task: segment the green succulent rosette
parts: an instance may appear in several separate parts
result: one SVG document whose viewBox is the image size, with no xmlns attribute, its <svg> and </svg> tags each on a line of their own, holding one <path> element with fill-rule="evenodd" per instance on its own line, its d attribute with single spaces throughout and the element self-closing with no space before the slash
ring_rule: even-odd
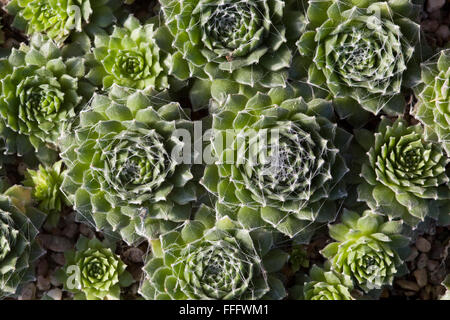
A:
<svg viewBox="0 0 450 320">
<path fill-rule="evenodd" d="M 407 257 L 408 249 L 409 239 L 401 234 L 402 230 L 402 221 L 398 220 L 386 221 L 385 217 L 368 210 L 361 215 L 353 211 L 344 209 L 340 224 L 329 225 L 329 233 L 332 238 L 337 241 L 326 246 L 321 252 L 326 258 L 330 259 L 332 269 L 340 273 L 350 276 L 366 292 L 375 289 L 380 289 L 386 285 L 392 285 L 393 280 L 395 275 L 401 275 L 407 272 L 406 267 L 403 263 L 403 259 Z"/>
<path fill-rule="evenodd" d="M 4 192 L 0 197 L 0 299 L 7 297 L 14 296 L 18 294 L 23 284 L 34 280 L 34 272 L 35 262 L 44 253 L 36 241 L 37 233 L 45 218 L 45 214 L 38 210 L 32 207 L 31 189 L 16 185 Z"/>
<path fill-rule="evenodd" d="M 355 157 L 355 161 L 361 164 L 361 183 L 358 187 L 358 199 L 365 202 L 375 212 L 388 216 L 393 219 L 399 218 L 412 227 L 416 226 L 427 217 L 437 219 L 439 224 L 446 225 L 450 223 L 450 191 L 448 174 L 446 167 L 449 161 L 442 147 L 438 144 L 424 139 L 423 128 L 419 125 L 408 125 L 403 119 L 398 119 L 394 123 L 386 118 L 381 119 L 376 135 L 364 129 L 355 131 L 355 138 L 367 154 Z"/>
<path fill-rule="evenodd" d="M 64 42 L 72 33 L 86 31 L 94 33 L 101 29 L 107 28 L 117 20 L 113 13 L 121 4 L 119 0 L 11 0 L 6 7 L 8 13 L 15 16 L 13 26 L 21 30 L 25 30 L 27 34 L 44 33 L 50 38 L 59 43 Z"/>
<path fill-rule="evenodd" d="M 271 233 L 261 231 L 251 231 L 239 228 L 230 220 L 226 218 L 216 221 L 214 209 L 202 205 L 196 213 L 194 220 L 190 220 L 180 229 L 161 235 L 160 239 L 151 241 L 152 253 L 148 258 L 143 269 L 144 273 L 144 279 L 139 290 L 140 294 L 146 299 L 153 300 L 235 300 L 282 299 L 286 294 L 283 284 L 278 273 L 287 261 L 288 256 L 284 251 L 274 248 L 274 239 Z"/>
<path fill-rule="evenodd" d="M 194 184 L 190 181 L 193 177 L 190 171 L 190 159 L 183 160 L 176 158 L 190 140 L 181 141 L 175 133 L 179 130 L 185 132 L 191 129 L 191 123 L 178 103 L 171 102 L 167 93 L 157 93 L 149 95 L 141 91 L 132 92 L 114 85 L 108 96 L 96 94 L 87 108 L 80 113 L 80 124 L 74 128 L 74 133 L 63 138 L 63 151 L 60 155 L 68 168 L 62 187 L 78 214 L 79 220 L 86 220 L 112 236 L 116 236 L 131 244 L 145 237 L 152 239 L 159 236 L 161 231 L 170 230 L 190 217 L 190 202 L 196 199 Z"/>
<path fill-rule="evenodd" d="M 342 274 L 330 269 L 327 263 L 324 268 L 321 268 L 316 265 L 312 266 L 309 275 L 303 285 L 303 291 L 300 300 L 355 300 L 350 293 L 353 289 L 353 282 L 348 275 Z"/>
<path fill-rule="evenodd" d="M 425 127 L 425 134 L 427 138 L 436 140 L 440 142 L 448 154 L 450 154 L 450 91 L 449 87 L 450 77 L 450 50 L 448 49 L 440 52 L 436 58 L 422 64 L 422 83 L 418 88 L 416 95 L 418 98 L 418 102 L 413 111 L 415 117 L 422 122 Z"/>
<path fill-rule="evenodd" d="M 237 94 L 229 96 L 213 116 L 210 150 L 212 157 L 208 161 L 201 182 L 206 189 L 218 197 L 217 209 L 220 215 L 229 216 L 247 228 L 267 227 L 278 231 L 301 242 L 307 241 L 317 223 L 323 223 L 335 220 L 337 202 L 346 196 L 344 177 L 348 170 L 343 156 L 350 143 L 351 135 L 333 123 L 334 115 L 331 102 L 317 99 L 307 103 L 288 88 L 272 88 L 267 94 L 259 93 L 250 98 Z"/>
<path fill-rule="evenodd" d="M 330 98 L 352 98 L 354 102 L 344 101 L 338 104 L 340 114 L 358 114 L 357 108 L 362 108 L 376 115 L 382 110 L 394 114 L 402 114 L 405 104 L 401 91 L 403 87 L 411 88 L 419 83 L 418 74 L 421 51 L 420 44 L 420 25 L 415 22 L 418 9 L 411 1 L 392 0 L 388 1 L 324 1 L 310 0 L 307 12 L 309 31 L 305 32 L 297 43 L 300 54 L 293 64 L 291 73 L 294 78 L 306 77 L 312 85 L 325 90 Z M 305 65 L 310 67 L 305 71 Z"/>
<path fill-rule="evenodd" d="M 60 214 L 64 205 L 69 203 L 60 188 L 63 181 L 63 161 L 58 161 L 52 166 L 45 166 L 39 165 L 39 170 L 34 170 L 28 169 L 25 175 L 25 179 L 23 182 L 24 186 L 30 187 L 33 189 L 32 196 L 38 203 L 38 208 L 47 214 L 47 220 L 52 226 L 56 226 L 58 223 Z"/>
<path fill-rule="evenodd" d="M 255 1 L 229 0 L 225 1 L 209 0 L 180 1 L 175 0 L 160 1 L 168 29 L 173 37 L 172 45 L 177 51 L 173 56 L 172 73 L 182 81 L 192 77 L 205 80 L 222 79 L 229 79 L 244 85 L 252 86 L 259 85 L 266 87 L 284 86 L 287 78 L 287 70 L 292 60 L 294 44 L 305 28 L 304 17 L 301 5 L 298 1 L 259 0 Z"/>
<path fill-rule="evenodd" d="M 172 64 L 171 55 L 164 51 L 158 44 L 161 37 L 168 37 L 159 30 L 155 24 L 149 24 L 141 25 L 138 19 L 130 15 L 122 27 L 115 26 L 111 35 L 97 34 L 95 37 L 93 52 L 94 58 L 97 62 L 95 67 L 91 70 L 88 76 L 94 83 L 102 84 L 105 89 L 110 87 L 114 84 L 136 89 L 151 89 L 162 90 L 169 87 L 168 72 Z"/>
<path fill-rule="evenodd" d="M 4 59 L 0 59 L 0 75 L 2 79 L 0 86 L 0 114 L 2 119 L 0 126 L 7 153 L 13 153 L 26 154 L 31 148 L 30 143 L 35 149 L 39 149 L 42 145 L 48 145 L 56 149 L 57 142 L 64 124 L 76 116 L 76 112 L 80 105 L 91 97 L 94 87 L 84 79 L 86 71 L 83 57 L 66 57 L 53 41 L 38 34 L 32 37 L 29 46 L 22 44 L 19 49 L 13 49 L 9 57 Z"/>
<path fill-rule="evenodd" d="M 58 270 L 57 275 L 63 284 L 64 290 L 74 293 L 74 300 L 120 300 L 120 295 L 121 287 L 129 287 L 134 281 L 130 273 L 126 270 L 126 266 L 119 256 L 114 253 L 115 246 L 109 243 L 102 242 L 95 238 L 89 239 L 81 235 L 76 245 L 76 250 L 71 250 L 64 253 L 66 262 L 62 269 Z"/>
</svg>

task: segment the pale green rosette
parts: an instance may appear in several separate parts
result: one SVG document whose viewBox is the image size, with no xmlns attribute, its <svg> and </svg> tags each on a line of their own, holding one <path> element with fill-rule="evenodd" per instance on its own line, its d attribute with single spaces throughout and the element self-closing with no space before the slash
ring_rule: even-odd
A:
<svg viewBox="0 0 450 320">
<path fill-rule="evenodd" d="M 115 86 L 108 95 L 96 94 L 87 108 L 81 112 L 79 125 L 75 126 L 74 133 L 67 135 L 62 139 L 63 149 L 61 156 L 68 168 L 62 187 L 78 214 L 79 219 L 93 223 L 96 227 L 109 235 L 118 237 L 130 244 L 140 240 L 144 237 L 152 239 L 159 236 L 160 232 L 170 230 L 190 217 L 190 202 L 196 199 L 195 185 L 190 181 L 193 177 L 190 171 L 191 162 L 176 158 L 191 141 L 183 141 L 173 133 L 177 130 L 190 133 L 191 124 L 179 103 L 171 102 L 167 93 L 156 93 L 149 95 L 141 91 L 134 92 Z"/>
<path fill-rule="evenodd" d="M 85 78 L 86 70 L 84 57 L 67 57 L 55 42 L 37 33 L 32 38 L 29 45 L 22 44 L 19 49 L 13 49 L 9 57 L 0 60 L 0 75 L 2 79 L 0 86 L 0 128 L 7 153 L 26 154 L 32 150 L 31 145 L 37 150 L 45 146 L 57 149 L 57 141 L 61 134 L 64 125 L 72 120 L 83 103 L 87 101 L 92 95 L 94 88 Z"/>
<path fill-rule="evenodd" d="M 351 279 L 348 275 L 342 274 L 325 267 L 324 269 L 314 265 L 309 272 L 309 276 L 303 286 L 303 297 L 299 300 L 354 300 L 351 294 L 353 287 L 353 283 Z"/>
<path fill-rule="evenodd" d="M 13 26 L 19 29 L 26 31 L 27 34 L 44 33 L 50 38 L 59 43 L 63 42 L 72 34 L 76 32 L 88 31 L 92 34 L 100 30 L 108 27 L 117 20 L 113 12 L 120 7 L 120 0 L 11 0 L 6 7 L 8 13 L 15 16 Z"/>
<path fill-rule="evenodd" d="M 191 1 L 161 0 L 161 5 L 168 30 L 173 37 L 172 46 L 178 51 L 173 55 L 172 73 L 182 81 L 192 77 L 205 80 L 222 79 L 229 79 L 244 85 L 269 87 L 285 86 L 288 74 L 287 70 L 292 60 L 294 44 L 305 28 L 304 16 L 301 2 L 294 0 L 281 1 L 277 0 L 251 0 L 247 1 L 237 0 L 220 1 L 216 0 L 195 0 Z"/>
<path fill-rule="evenodd" d="M 7 297 L 18 295 L 21 287 L 26 283 L 35 280 L 34 274 L 34 269 L 36 261 L 44 252 L 36 241 L 36 237 L 45 218 L 45 214 L 38 210 L 32 207 L 31 189 L 16 185 L 12 187 L 0 196 L 0 299 Z"/>
<path fill-rule="evenodd" d="M 439 141 L 449 155 L 450 153 L 450 63 L 450 49 L 441 51 L 434 59 L 422 64 L 422 83 L 418 88 L 416 94 L 418 98 L 418 102 L 413 111 L 415 117 L 422 122 L 425 127 L 425 134 L 427 138 Z"/>
<path fill-rule="evenodd" d="M 64 253 L 66 262 L 62 269 L 58 271 L 58 276 L 63 284 L 64 289 L 74 294 L 74 300 L 120 300 L 121 287 L 129 287 L 134 281 L 130 273 L 126 270 L 126 266 L 119 256 L 114 253 L 115 246 L 110 243 L 102 242 L 95 238 L 90 240 L 84 236 L 80 236 L 75 249 Z"/>
<path fill-rule="evenodd" d="M 363 109 L 376 115 L 381 111 L 393 114 L 402 114 L 406 103 L 402 95 L 402 88 L 411 88 L 418 84 L 419 80 L 418 74 L 422 51 L 420 46 L 421 41 L 420 26 L 416 21 L 418 7 L 410 1 L 397 0 L 374 2 L 376 1 L 352 1 L 310 0 L 307 12 L 309 31 L 305 32 L 297 43 L 300 54 L 293 63 L 291 76 L 303 80 L 307 78 L 312 85 L 326 91 L 329 98 L 345 99 L 336 104 L 341 115 L 358 115 L 358 109 Z M 344 98 L 352 98 L 349 102 Z"/>
<path fill-rule="evenodd" d="M 93 82 L 103 86 L 105 89 L 109 88 L 114 84 L 126 87 L 143 90 L 152 88 L 158 90 L 162 90 L 169 87 L 168 72 L 172 64 L 171 55 L 164 51 L 159 45 L 161 37 L 167 37 L 156 25 L 151 23 L 142 25 L 135 17 L 130 15 L 124 23 L 123 27 L 115 26 L 111 35 L 97 34 L 94 41 L 93 56 L 95 66 L 90 72 L 88 76 Z"/>
<path fill-rule="evenodd" d="M 239 94 L 229 95 L 213 116 L 211 142 L 212 159 L 206 167 L 201 183 L 212 193 L 218 196 L 217 209 L 222 216 L 229 216 L 238 221 L 246 228 L 266 227 L 280 232 L 301 242 L 307 241 L 317 223 L 326 223 L 335 219 L 339 201 L 347 195 L 345 185 L 344 177 L 348 171 L 343 155 L 347 150 L 352 136 L 335 124 L 332 103 L 318 99 L 307 103 L 289 88 L 284 89 L 278 88 L 271 89 L 268 94 L 258 93 L 250 98 Z"/>
<path fill-rule="evenodd" d="M 386 215 L 393 219 L 399 218 L 412 227 L 416 227 L 419 223 L 427 218 L 435 218 L 440 225 L 448 225 L 450 221 L 450 190 L 448 173 L 446 169 L 449 160 L 441 146 L 437 143 L 425 139 L 424 130 L 420 125 L 408 125 L 406 121 L 399 119 L 393 122 L 383 117 L 375 134 L 364 129 L 355 131 L 355 138 L 367 154 L 355 157 L 355 161 L 361 165 L 361 183 L 358 187 L 359 200 L 366 202 L 369 207 L 376 212 Z"/>
<path fill-rule="evenodd" d="M 260 231 L 252 231 L 241 229 L 227 218 L 216 221 L 214 210 L 205 206 L 201 206 L 195 215 L 195 219 L 188 222 L 180 229 L 172 231 L 151 242 L 152 248 L 152 254 L 147 260 L 143 269 L 145 275 L 139 291 L 145 299 L 156 300 L 237 300 L 282 299 L 286 294 L 282 280 L 278 273 L 287 261 L 288 255 L 284 251 L 275 248 L 274 239 L 271 233 Z"/>
<path fill-rule="evenodd" d="M 63 179 L 63 161 L 58 161 L 52 166 L 45 166 L 39 165 L 39 170 L 34 170 L 28 169 L 25 175 L 25 179 L 23 182 L 24 186 L 31 187 L 33 191 L 32 195 L 34 200 L 38 201 L 38 208 L 47 214 L 47 222 L 52 226 L 57 226 L 63 206 L 69 204 L 65 196 L 61 190 Z"/>
<path fill-rule="evenodd" d="M 386 285 L 391 285 L 395 276 L 405 274 L 407 271 L 403 261 L 407 257 L 408 249 L 409 239 L 401 234 L 402 230 L 402 221 L 386 221 L 385 217 L 374 213 L 369 210 L 360 215 L 355 212 L 344 209 L 340 224 L 329 225 L 329 232 L 331 237 L 337 241 L 326 246 L 321 252 L 326 258 L 330 259 L 332 269 L 340 273 L 350 276 L 363 290 L 367 292 L 374 289 L 380 289 Z"/>
</svg>

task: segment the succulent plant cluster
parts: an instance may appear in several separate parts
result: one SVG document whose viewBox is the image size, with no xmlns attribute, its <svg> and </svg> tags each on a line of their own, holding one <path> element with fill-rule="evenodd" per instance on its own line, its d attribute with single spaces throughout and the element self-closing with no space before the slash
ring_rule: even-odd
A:
<svg viewBox="0 0 450 320">
<path fill-rule="evenodd" d="M 103 243 L 95 238 L 90 240 L 81 236 L 76 245 L 76 249 L 69 251 L 64 254 L 66 263 L 60 271 L 58 275 L 65 289 L 73 293 L 75 300 L 120 300 L 120 288 L 129 286 L 134 282 L 130 273 L 125 270 L 126 266 L 120 258 L 114 252 L 115 246 L 108 243 Z"/>
<path fill-rule="evenodd" d="M 46 229 L 58 227 L 60 216 L 74 212 L 76 222 L 90 225 L 97 232 L 89 239 L 81 235 L 74 249 L 65 252 L 65 264 L 57 274 L 68 296 L 84 300 L 123 300 L 123 289 L 132 285 L 144 300 L 257 300 L 261 299 L 346 300 L 380 297 L 381 291 L 393 285 L 394 278 L 408 274 L 405 262 L 411 240 L 426 228 L 450 226 L 450 109 L 450 51 L 428 48 L 419 28 L 418 5 L 413 0 L 225 0 L 158 0 L 159 14 L 148 19 L 128 13 L 134 0 L 10 0 L 5 10 L 14 17 L 13 27 L 29 37 L 0 60 L 0 298 L 17 297 L 23 285 L 33 280 L 35 260 L 44 252 L 36 239 L 44 222 Z M 125 245 L 149 248 L 142 265 L 142 279 L 133 278 L 122 250 Z M 323 264 L 311 260 L 310 244 L 316 236 L 330 239 L 320 249 Z M 20 161 L 29 166 L 21 180 L 10 170 Z"/>
</svg>

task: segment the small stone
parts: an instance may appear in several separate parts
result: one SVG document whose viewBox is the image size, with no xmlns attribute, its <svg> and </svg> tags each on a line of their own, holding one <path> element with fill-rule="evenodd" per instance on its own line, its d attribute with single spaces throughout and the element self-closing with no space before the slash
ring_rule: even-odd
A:
<svg viewBox="0 0 450 320">
<path fill-rule="evenodd" d="M 134 280 L 139 281 L 142 279 L 142 268 L 136 265 L 129 265 L 127 269 L 131 274 Z"/>
<path fill-rule="evenodd" d="M 442 21 L 442 15 L 441 10 L 438 10 L 434 11 L 430 13 L 428 18 L 440 22 Z"/>
<path fill-rule="evenodd" d="M 397 280 L 396 282 L 400 287 L 404 289 L 409 290 L 416 292 L 417 292 L 420 290 L 419 286 L 415 283 L 411 281 L 405 280 Z"/>
<path fill-rule="evenodd" d="M 81 225 L 80 223 L 79 229 L 81 234 L 90 239 L 94 238 L 95 234 L 93 230 L 91 229 L 86 225 L 82 223 Z"/>
<path fill-rule="evenodd" d="M 34 283 L 28 283 L 22 290 L 20 296 L 19 294 L 18 300 L 33 300 L 35 297 L 36 291 L 36 287 Z"/>
<path fill-rule="evenodd" d="M 428 12 L 432 12 L 437 10 L 441 8 L 445 5 L 445 1 L 447 0 L 428 0 L 427 3 L 427 10 Z"/>
<path fill-rule="evenodd" d="M 405 296 L 410 297 L 415 295 L 417 293 L 413 291 L 405 291 L 404 294 Z"/>
<path fill-rule="evenodd" d="M 433 299 L 435 300 L 440 298 L 445 294 L 446 290 L 446 288 L 444 286 L 440 285 L 435 285 L 437 286 L 433 286 L 432 291 Z"/>
<path fill-rule="evenodd" d="M 73 248 L 73 243 L 68 239 L 64 237 L 52 235 L 44 234 L 40 234 L 38 237 L 40 241 L 41 241 L 44 248 L 51 250 L 55 252 L 65 252 Z"/>
<path fill-rule="evenodd" d="M 434 260 L 429 260 L 427 263 L 427 268 L 429 271 L 433 271 L 439 266 L 439 262 Z"/>
<path fill-rule="evenodd" d="M 65 259 L 64 254 L 60 253 L 53 253 L 50 255 L 53 261 L 59 265 L 61 265 L 61 266 L 65 264 Z"/>
<path fill-rule="evenodd" d="M 37 288 L 42 291 L 44 291 L 49 290 L 51 286 L 49 278 L 41 276 L 38 276 L 37 279 Z"/>
<path fill-rule="evenodd" d="M 78 231 L 78 225 L 75 223 L 68 223 L 64 229 L 63 229 L 62 233 L 65 237 L 69 238 L 73 238 L 77 235 Z"/>
<path fill-rule="evenodd" d="M 419 254 L 418 250 L 414 247 L 411 248 L 411 252 L 410 254 L 406 259 L 407 262 L 415 260 Z"/>
<path fill-rule="evenodd" d="M 445 41 L 450 37 L 450 30 L 448 26 L 446 25 L 441 25 L 436 32 L 436 35 L 440 38 Z"/>
<path fill-rule="evenodd" d="M 443 245 L 440 242 L 436 241 L 433 245 L 430 252 L 430 258 L 432 259 L 439 260 L 443 257 L 445 249 Z"/>
<path fill-rule="evenodd" d="M 446 276 L 446 270 L 445 265 L 440 265 L 437 269 L 432 272 L 430 272 L 429 278 L 429 282 L 434 285 L 440 285 Z"/>
<path fill-rule="evenodd" d="M 389 290 L 385 288 L 385 290 L 384 288 L 380 295 L 380 298 L 384 298 L 385 299 L 389 298 Z"/>
<path fill-rule="evenodd" d="M 62 298 L 62 290 L 58 288 L 56 288 L 49 290 L 46 294 L 50 297 L 55 300 L 61 300 Z"/>
<path fill-rule="evenodd" d="M 424 287 L 420 292 L 420 296 L 422 300 L 429 300 L 430 298 L 430 294 L 428 290 L 424 290 L 426 289 Z"/>
<path fill-rule="evenodd" d="M 422 237 L 419 237 L 416 242 L 415 245 L 417 249 L 421 252 L 427 253 L 428 252 L 431 250 L 431 246 L 430 242 L 426 239 Z"/>
<path fill-rule="evenodd" d="M 421 288 L 426 286 L 428 281 L 428 279 L 426 269 L 418 269 L 414 271 L 413 274 L 416 279 L 417 284 L 421 287 Z"/>
<path fill-rule="evenodd" d="M 142 250 L 138 248 L 132 247 L 123 252 L 123 254 L 124 258 L 134 263 L 143 263 L 143 256 L 144 254 Z"/>
<path fill-rule="evenodd" d="M 417 269 L 422 269 L 426 267 L 428 261 L 428 257 L 427 256 L 425 253 L 421 253 L 418 258 L 417 261 Z"/>
<path fill-rule="evenodd" d="M 424 20 L 421 24 L 421 26 L 424 31 L 431 32 L 435 32 L 439 27 L 439 22 L 435 20 L 431 20 L 427 19 L 429 20 Z"/>
<path fill-rule="evenodd" d="M 45 260 L 45 256 L 44 258 L 40 259 L 37 265 L 37 274 L 42 276 L 46 276 L 48 272 L 48 263 L 46 259 Z"/>
</svg>

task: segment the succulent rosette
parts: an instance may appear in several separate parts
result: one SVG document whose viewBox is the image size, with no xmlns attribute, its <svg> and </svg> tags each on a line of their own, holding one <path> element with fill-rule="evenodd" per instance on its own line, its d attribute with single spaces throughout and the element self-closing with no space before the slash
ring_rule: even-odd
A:
<svg viewBox="0 0 450 320">
<path fill-rule="evenodd" d="M 441 52 L 438 56 L 422 65 L 422 83 L 417 91 L 418 102 L 414 110 L 415 117 L 421 121 L 425 127 L 425 134 L 428 138 L 438 140 L 443 146 L 448 154 L 450 154 L 450 112 L 449 108 L 450 102 L 450 48 Z"/>
<path fill-rule="evenodd" d="M 23 43 L 19 49 L 13 49 L 9 57 L 0 61 L 0 75 L 2 79 L 0 86 L 0 113 L 2 120 L 1 129 L 7 152 L 12 153 L 16 152 L 24 154 L 30 143 L 37 149 L 45 144 L 55 147 L 63 125 L 76 116 L 76 112 L 81 104 L 91 97 L 94 88 L 88 81 L 84 80 L 85 70 L 84 59 L 80 57 L 65 57 L 55 43 L 38 34 L 32 37 L 29 47 Z"/>
<path fill-rule="evenodd" d="M 258 93 L 250 98 L 237 94 L 229 96 L 213 116 L 211 142 L 210 147 L 212 158 L 208 160 L 201 183 L 212 193 L 218 196 L 218 210 L 238 221 L 247 228 L 266 227 L 274 229 L 292 238 L 307 240 L 315 222 L 322 223 L 335 219 L 337 202 L 346 196 L 344 177 L 348 170 L 343 156 L 351 140 L 351 135 L 332 122 L 334 115 L 331 102 L 317 99 L 307 103 L 288 87 L 271 89 L 268 94 Z"/>
<path fill-rule="evenodd" d="M 52 226 L 56 226 L 59 220 L 59 216 L 64 204 L 69 203 L 60 188 L 63 181 L 63 161 L 58 161 L 52 166 L 45 166 L 39 165 L 39 170 L 34 170 L 28 169 L 25 175 L 26 178 L 23 183 L 24 185 L 33 189 L 33 197 L 38 203 L 38 208 L 48 215 L 47 220 Z"/>
<path fill-rule="evenodd" d="M 63 150 L 61 156 L 68 168 L 62 187 L 81 219 L 95 224 L 97 228 L 113 236 L 119 236 L 129 244 L 136 242 L 144 236 L 150 238 L 158 237 L 160 231 L 170 229 L 190 218 L 190 202 L 195 199 L 195 187 L 191 181 L 190 162 L 176 158 L 190 140 L 182 142 L 176 134 L 176 129 L 185 132 L 192 127 L 179 103 L 171 102 L 167 93 L 157 93 L 149 95 L 141 91 L 133 92 L 114 85 L 109 95 L 96 94 L 87 108 L 80 113 L 80 124 L 74 128 L 74 133 L 62 138 Z"/>
<path fill-rule="evenodd" d="M 414 21 L 418 11 L 411 1 L 334 1 L 320 1 L 310 0 L 307 12 L 310 31 L 305 32 L 297 43 L 300 54 L 298 62 L 294 63 L 294 68 L 301 69 L 308 65 L 307 76 L 309 82 L 328 91 L 331 98 L 352 97 L 362 108 L 376 115 L 382 110 L 388 113 L 402 114 L 405 102 L 401 92 L 402 87 L 412 87 L 418 83 L 417 75 L 420 59 L 420 25 Z M 342 103 L 343 113 L 354 107 L 353 103 Z M 301 70 L 294 70 L 294 73 L 301 74 Z"/>
<path fill-rule="evenodd" d="M 36 241 L 38 230 L 41 226 L 45 218 L 45 214 L 32 207 L 31 188 L 27 188 L 20 186 L 13 186 L 0 196 L 0 299 L 18 294 L 21 286 L 26 283 L 34 280 L 34 272 L 35 262 L 44 253 Z"/>
<path fill-rule="evenodd" d="M 300 300 L 354 300 L 351 294 L 353 287 L 353 281 L 348 275 L 342 274 L 330 269 L 328 263 L 324 269 L 314 265 L 311 269 L 307 278 L 303 286 L 303 292 Z"/>
<path fill-rule="evenodd" d="M 154 24 L 150 24 L 141 25 L 138 19 L 130 15 L 122 27 L 115 26 L 111 35 L 97 34 L 95 37 L 93 52 L 95 60 L 98 62 L 96 67 L 91 70 L 88 76 L 94 82 L 102 84 L 104 88 L 108 88 L 115 84 L 122 86 L 138 89 L 154 89 L 161 90 L 169 87 L 168 75 L 168 71 L 171 65 L 171 55 L 163 51 L 158 44 L 158 40 L 162 37 L 167 37 Z"/>
<path fill-rule="evenodd" d="M 288 255 L 284 251 L 274 248 L 274 240 L 271 233 L 261 231 L 251 231 L 239 228 L 230 220 L 225 218 L 216 222 L 214 210 L 204 205 L 196 212 L 195 219 L 187 222 L 182 229 L 175 230 L 160 236 L 160 239 L 151 241 L 152 249 L 152 254 L 147 260 L 143 269 L 144 273 L 144 278 L 139 291 L 145 299 L 154 300 L 166 299 L 179 300 L 253 300 L 265 298 L 272 299 L 282 299 L 286 294 L 283 284 L 278 273 L 287 261 Z"/>
<path fill-rule="evenodd" d="M 252 0 L 248 1 L 236 0 L 219 1 L 215 0 L 198 0 L 192 1 L 162 0 L 161 4 L 167 26 L 173 37 L 172 45 L 177 51 L 173 56 L 172 73 L 181 80 L 185 80 L 191 77 L 207 80 L 220 79 L 231 79 L 241 84 L 252 86 L 261 85 L 265 87 L 284 86 L 287 78 L 287 70 L 292 60 L 294 43 L 305 28 L 304 17 L 300 2 L 291 0 L 284 1 L 272 0 Z"/>
<path fill-rule="evenodd" d="M 338 272 L 352 277 L 361 288 L 367 292 L 373 289 L 379 289 L 386 285 L 391 285 L 395 276 L 406 272 L 406 268 L 403 262 L 408 253 L 409 238 L 401 235 L 402 229 L 402 220 L 386 221 L 385 217 L 368 210 L 361 215 L 353 211 L 344 209 L 340 224 L 329 225 L 329 233 L 332 238 L 337 241 L 326 246 L 321 252 L 326 258 L 330 259 L 332 269 Z"/>
<path fill-rule="evenodd" d="M 361 173 L 362 181 L 358 188 L 358 196 L 360 201 L 366 202 L 371 209 L 392 218 L 400 218 L 410 226 L 415 227 L 427 217 L 437 219 L 439 224 L 446 225 L 450 223 L 450 194 L 449 179 L 446 167 L 449 161 L 444 151 L 440 145 L 431 141 L 425 140 L 423 129 L 420 125 L 408 125 L 402 118 L 393 122 L 383 117 L 375 134 L 363 129 L 355 131 L 355 138 L 367 154 L 360 158 L 355 158 L 361 165 Z"/>
<path fill-rule="evenodd" d="M 6 7 L 8 12 L 15 17 L 13 24 L 17 29 L 25 30 L 27 34 L 44 33 L 59 43 L 62 42 L 74 32 L 81 32 L 88 29 L 94 31 L 106 28 L 117 20 L 113 13 L 121 4 L 119 0 L 11 0 Z"/>
<path fill-rule="evenodd" d="M 72 250 L 65 252 L 65 265 L 58 272 L 57 276 L 60 278 L 65 290 L 74 293 L 74 300 L 120 300 L 120 295 L 121 287 L 126 287 L 132 284 L 134 281 L 130 273 L 126 270 L 126 266 L 119 256 L 114 253 L 115 246 L 109 243 L 102 242 L 95 238 L 89 239 L 81 235 L 76 245 L 76 250 Z"/>
</svg>

